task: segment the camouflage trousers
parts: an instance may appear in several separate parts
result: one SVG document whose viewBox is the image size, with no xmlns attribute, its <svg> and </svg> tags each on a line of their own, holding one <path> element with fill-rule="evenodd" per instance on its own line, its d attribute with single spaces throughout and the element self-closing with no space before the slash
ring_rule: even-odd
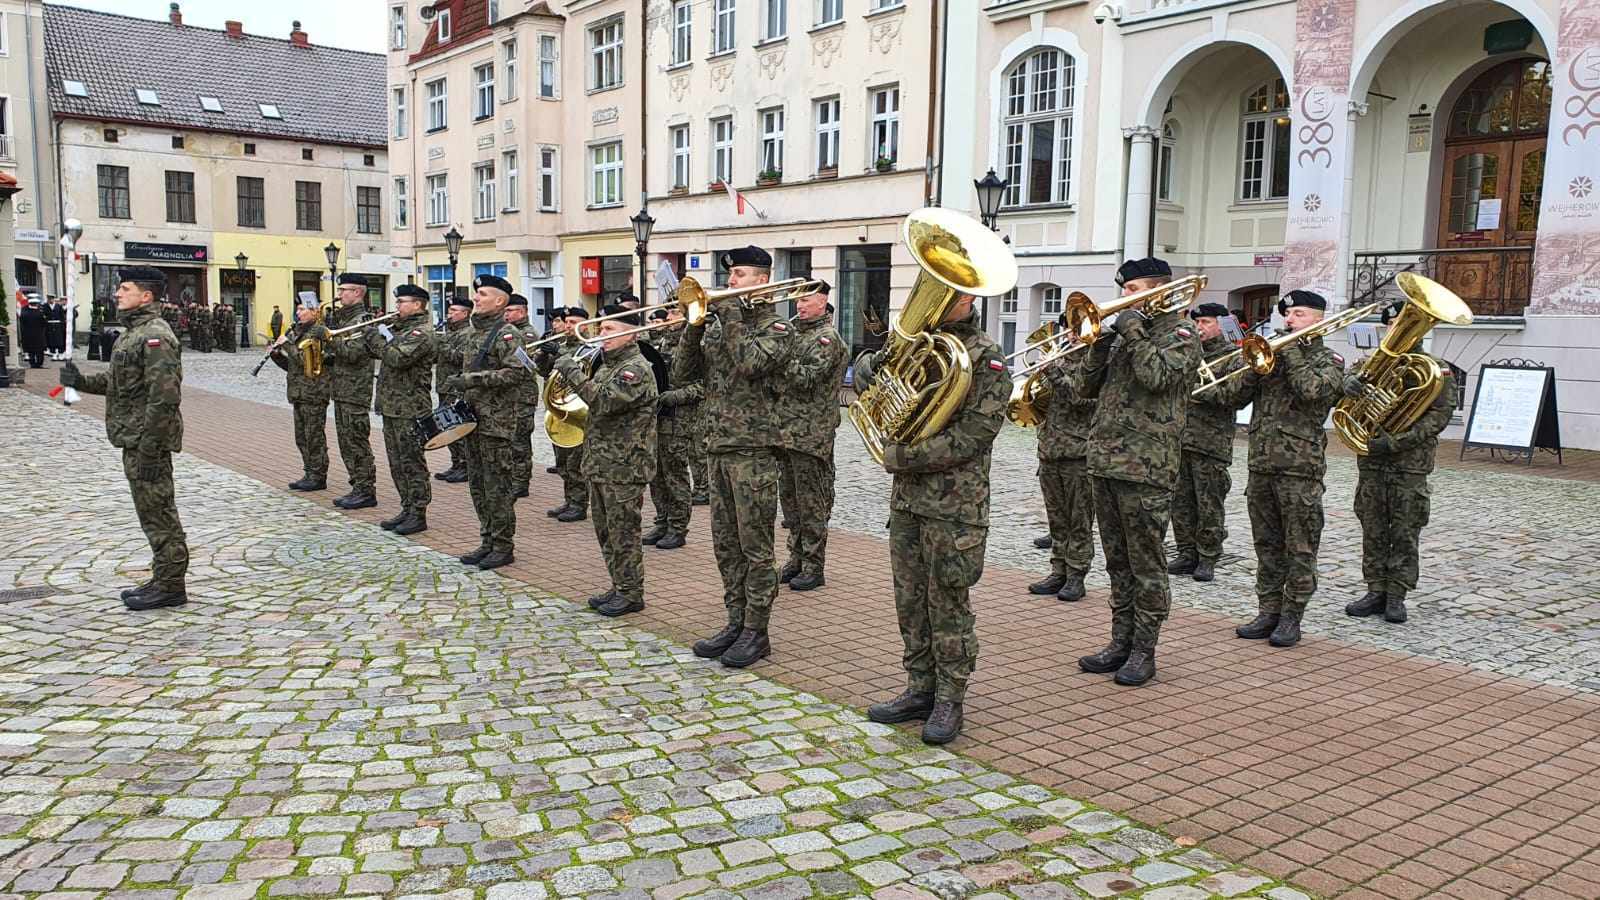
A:
<svg viewBox="0 0 1600 900">
<path fill-rule="evenodd" d="M 596 535 L 610 578 L 612 588 L 630 600 L 643 600 L 644 561 L 641 541 L 642 501 L 645 485 L 637 483 L 619 483 L 591 481 L 588 485 L 590 496 L 589 508 Z"/>
<path fill-rule="evenodd" d="M 1263 613 L 1303 612 L 1316 589 L 1316 562 L 1324 522 L 1322 500 L 1324 489 L 1322 480 L 1287 475 L 1251 472 L 1247 485 L 1247 501 L 1257 562 L 1256 588 L 1259 608 Z"/>
<path fill-rule="evenodd" d="M 155 479 L 145 480 L 139 477 L 138 451 L 124 448 L 123 463 L 138 520 L 152 550 L 152 581 L 158 587 L 169 590 L 183 590 L 189 559 L 189 551 L 175 501 L 171 453 L 160 453 L 159 470 Z"/>
<path fill-rule="evenodd" d="M 515 470 L 514 449 L 510 440 L 482 435 L 476 431 L 464 437 L 469 491 L 480 527 L 480 543 L 492 551 L 513 552 L 516 527 L 512 478 Z"/>
<path fill-rule="evenodd" d="M 447 446 L 450 462 L 449 468 L 456 469 L 464 469 L 466 465 L 465 458 L 465 440 L 458 439 Z M 445 406 L 454 402 L 459 397 L 440 393 L 438 397 L 438 406 Z"/>
<path fill-rule="evenodd" d="M 1403 595 L 1416 588 L 1419 574 L 1419 535 L 1430 519 L 1430 491 L 1426 475 L 1361 468 L 1355 496 L 1355 510 L 1363 531 L 1363 576 L 1369 590 Z"/>
<path fill-rule="evenodd" d="M 835 467 L 831 450 L 825 457 L 794 450 L 783 450 L 780 458 L 781 472 L 780 504 L 783 519 L 791 524 L 787 540 L 788 563 L 798 563 L 800 573 L 819 576 L 824 573 L 829 522 L 835 498 Z"/>
<path fill-rule="evenodd" d="M 587 510 L 589 499 L 588 488 L 581 474 L 583 453 L 583 445 L 570 448 L 554 447 L 555 461 L 563 486 L 564 499 L 567 504 L 579 510 Z"/>
<path fill-rule="evenodd" d="M 356 493 L 375 494 L 375 462 L 370 443 L 370 421 L 367 408 L 362 405 L 335 401 L 335 423 L 340 455 L 349 475 L 351 485 Z"/>
<path fill-rule="evenodd" d="M 417 512 L 423 512 L 431 501 L 431 483 L 423 448 L 416 435 L 413 417 L 396 417 L 384 416 L 383 421 L 383 434 L 388 466 L 403 508 Z"/>
<path fill-rule="evenodd" d="M 1170 611 L 1170 593 L 1164 544 L 1172 495 L 1165 489 L 1141 483 L 1096 477 L 1092 479 L 1096 513 L 1106 565 L 1112 588 L 1110 604 L 1113 615 L 1113 637 L 1129 636 L 1135 646 L 1153 648 L 1157 642 L 1160 630 Z"/>
<path fill-rule="evenodd" d="M 704 431 L 701 423 L 692 416 L 687 428 L 690 451 L 688 455 L 688 462 L 692 485 L 692 496 L 708 495 L 710 488 L 708 469 L 708 455 Z"/>
<path fill-rule="evenodd" d="M 1175 546 L 1180 555 L 1193 554 L 1199 559 L 1214 563 L 1220 558 L 1225 537 L 1225 502 L 1232 486 L 1229 463 L 1184 449 L 1181 456 L 1178 484 L 1172 500 L 1171 518 Z"/>
<path fill-rule="evenodd" d="M 648 487 L 654 511 L 654 525 L 666 528 L 668 532 L 683 535 L 687 533 L 691 517 L 692 488 L 689 462 L 691 447 L 689 435 L 681 427 L 674 429 L 658 428 L 656 476 Z"/>
<path fill-rule="evenodd" d="M 519 418 L 516 433 L 513 439 L 513 447 L 516 457 L 515 471 L 512 479 L 514 492 L 528 489 L 531 484 L 533 462 L 532 453 L 532 436 L 535 424 L 535 415 L 531 411 Z"/>
<path fill-rule="evenodd" d="M 302 457 L 305 476 L 325 481 L 328 467 L 328 451 L 326 437 L 326 414 L 329 400 L 304 400 L 292 402 L 296 444 Z"/>
<path fill-rule="evenodd" d="M 1083 576 L 1087 574 L 1094 557 L 1093 530 L 1095 516 L 1093 486 L 1083 458 L 1041 460 L 1037 473 L 1041 487 L 1052 542 L 1051 563 L 1053 574 Z"/>
<path fill-rule="evenodd" d="M 752 449 L 713 453 L 708 461 L 713 548 L 724 588 L 724 601 L 729 623 L 756 630 L 766 630 L 778 585 L 778 575 L 774 559 L 774 522 L 777 511 L 780 468 L 776 449 Z"/>
<path fill-rule="evenodd" d="M 904 646 L 903 660 L 910 690 L 934 693 L 937 700 L 961 703 L 980 651 L 968 591 L 982 576 L 988 529 L 894 510 L 889 519 L 891 566 L 894 581 L 897 619 Z"/>
</svg>

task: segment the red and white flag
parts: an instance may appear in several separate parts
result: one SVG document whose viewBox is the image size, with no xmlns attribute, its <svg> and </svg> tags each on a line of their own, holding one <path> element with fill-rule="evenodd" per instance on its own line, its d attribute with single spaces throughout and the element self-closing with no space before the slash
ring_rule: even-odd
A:
<svg viewBox="0 0 1600 900">
<path fill-rule="evenodd" d="M 724 188 L 728 195 L 734 201 L 737 215 L 744 215 L 747 209 L 755 213 L 758 218 L 765 219 L 765 213 L 758 209 L 743 195 L 735 189 L 731 183 L 724 182 Z"/>
</svg>

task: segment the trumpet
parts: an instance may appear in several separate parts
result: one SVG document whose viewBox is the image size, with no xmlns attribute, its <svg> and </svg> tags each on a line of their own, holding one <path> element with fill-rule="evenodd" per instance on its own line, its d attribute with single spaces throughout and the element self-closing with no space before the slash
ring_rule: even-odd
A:
<svg viewBox="0 0 1600 900">
<path fill-rule="evenodd" d="M 746 288 L 735 288 L 707 291 L 692 277 L 685 277 L 679 284 L 674 296 L 675 304 L 684 317 L 679 321 L 662 321 L 636 327 L 607 336 L 614 337 L 646 333 L 684 324 L 693 326 L 703 324 L 716 305 L 731 300 L 737 300 L 746 310 L 762 304 L 773 304 L 815 292 L 821 288 L 821 281 L 797 277 Z M 595 343 L 602 339 L 598 335 L 581 339 L 586 343 Z M 670 304 L 658 304 L 635 311 L 639 313 Z M 588 320 L 587 324 L 598 320 Z"/>
<path fill-rule="evenodd" d="M 346 335 L 354 334 L 363 330 L 395 319 L 399 316 L 398 312 L 389 313 L 348 326 L 333 330 L 324 336 L 324 340 L 334 340 Z"/>
<path fill-rule="evenodd" d="M 1304 328 L 1268 339 L 1253 333 L 1245 337 L 1237 349 L 1214 359 L 1203 361 L 1198 368 L 1200 383 L 1191 393 L 1192 397 L 1231 381 L 1250 370 L 1263 377 L 1274 371 L 1279 353 L 1283 348 L 1336 332 L 1374 313 L 1383 306 L 1385 302 L 1376 302 L 1363 307 L 1348 309 Z"/>
</svg>

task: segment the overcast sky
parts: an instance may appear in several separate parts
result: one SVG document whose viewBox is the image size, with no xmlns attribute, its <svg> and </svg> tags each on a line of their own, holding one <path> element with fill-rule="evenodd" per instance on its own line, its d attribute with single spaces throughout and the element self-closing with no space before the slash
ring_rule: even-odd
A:
<svg viewBox="0 0 1600 900">
<path fill-rule="evenodd" d="M 242 2 L 238 0 L 179 0 L 185 24 L 220 29 L 229 18 L 241 21 L 247 33 L 286 39 L 295 20 L 299 20 L 313 43 L 372 52 L 385 52 L 385 0 L 271 0 L 267 2 Z M 171 0 L 64 0 L 63 5 L 117 13 L 146 19 L 165 20 Z"/>
</svg>

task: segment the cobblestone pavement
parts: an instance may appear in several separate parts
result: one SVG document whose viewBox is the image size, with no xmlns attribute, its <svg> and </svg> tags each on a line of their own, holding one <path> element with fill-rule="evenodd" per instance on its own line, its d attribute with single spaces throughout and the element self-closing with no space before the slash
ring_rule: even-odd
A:
<svg viewBox="0 0 1600 900">
<path fill-rule="evenodd" d="M 192 898 L 401 895 L 504 899 L 563 896 L 796 898 L 811 896 L 1060 898 L 1129 893 L 1155 900 L 1251 895 L 1293 900 L 1307 895 L 1176 839 L 863 720 L 857 712 L 751 674 L 731 672 L 656 637 L 495 574 L 467 573 L 450 558 L 188 455 L 177 457 L 180 505 L 193 550 L 187 607 L 137 615 L 120 608 L 114 590 L 142 578 L 149 557 L 100 423 L 15 391 L 0 392 L 8 514 L 31 525 L 0 537 L 0 592 L 6 616 L 0 623 L 0 896 Z"/>
<path fill-rule="evenodd" d="M 1320 590 L 1304 626 L 1306 631 L 1588 691 L 1600 691 L 1600 569 L 1593 564 L 1593 547 L 1600 545 L 1600 484 L 1530 475 L 1507 466 L 1505 471 L 1441 467 L 1432 478 L 1433 520 L 1423 536 L 1423 578 L 1411 600 L 1412 624 L 1396 628 L 1376 618 L 1357 620 L 1342 615 L 1342 605 L 1362 593 L 1360 526 L 1353 513 L 1355 462 L 1330 436 L 1325 529 L 1319 563 Z M 1032 539 L 1048 530 L 1037 485 L 1034 432 L 1007 425 L 996 444 L 993 467 L 994 499 L 988 561 L 1046 573 L 1049 557 L 1032 546 Z M 1208 585 L 1173 578 L 1174 602 L 1244 620 L 1255 616 L 1254 558 L 1245 503 L 1246 449 L 1240 441 L 1232 474 L 1234 485 L 1227 508 L 1230 535 L 1216 581 Z M 886 536 L 889 480 L 867 454 L 847 422 L 837 434 L 838 498 L 832 527 L 880 537 Z M 191 385 L 235 397 L 284 406 L 282 372 L 269 365 L 256 380 L 247 375 L 257 355 L 186 354 L 186 376 Z M 1087 582 L 1092 587 L 1110 587 L 1098 556 Z M 554 462 L 548 443 L 535 436 L 535 454 L 542 466 Z"/>
</svg>

